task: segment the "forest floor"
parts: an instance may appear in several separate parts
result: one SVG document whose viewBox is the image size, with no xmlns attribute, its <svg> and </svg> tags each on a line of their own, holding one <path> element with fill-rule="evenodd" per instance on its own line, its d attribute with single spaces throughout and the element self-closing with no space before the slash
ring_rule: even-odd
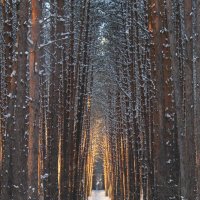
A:
<svg viewBox="0 0 200 200">
<path fill-rule="evenodd" d="M 105 191 L 103 190 L 94 190 L 93 189 L 92 194 L 91 198 L 90 196 L 88 200 L 110 200 L 110 198 L 105 196 Z"/>
</svg>

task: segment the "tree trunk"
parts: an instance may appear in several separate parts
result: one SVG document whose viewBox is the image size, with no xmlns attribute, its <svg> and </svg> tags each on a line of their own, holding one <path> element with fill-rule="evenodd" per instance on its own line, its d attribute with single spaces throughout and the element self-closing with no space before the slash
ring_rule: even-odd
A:
<svg viewBox="0 0 200 200">
<path fill-rule="evenodd" d="M 184 27 L 185 39 L 184 43 L 185 51 L 184 49 L 185 57 L 183 68 L 185 92 L 184 95 L 185 111 L 184 109 L 185 123 L 185 133 L 182 138 L 184 146 L 183 150 L 184 154 L 183 169 L 183 174 L 181 182 L 181 196 L 186 199 L 190 200 L 195 199 L 195 155 L 194 130 L 194 92 L 193 87 L 194 89 L 193 82 L 193 38 L 193 14 L 191 14 L 193 11 L 192 4 L 192 0 L 184 0 L 184 20 L 185 22 Z"/>
<path fill-rule="evenodd" d="M 13 136 L 13 142 L 15 151 L 13 151 L 13 183 L 16 187 L 13 192 L 13 196 L 14 196 L 16 200 L 23 200 L 27 199 L 27 166 L 23 163 L 27 163 L 27 155 L 28 151 L 27 146 L 27 120 L 25 117 L 27 114 L 27 105 L 26 101 L 27 91 L 26 87 L 27 79 L 26 75 L 27 71 L 27 64 L 28 58 L 27 60 L 28 44 L 27 40 L 28 26 L 28 11 L 29 3 L 25 0 L 20 2 L 19 9 L 19 24 L 17 36 L 17 42 L 18 46 L 17 51 L 21 53 L 18 54 L 16 63 L 17 67 L 16 73 L 17 79 L 16 77 L 17 89 L 16 97 L 15 120 L 15 133 Z M 18 155 L 16 157 L 16 151 Z"/>
<path fill-rule="evenodd" d="M 11 0 L 7 2 L 4 0 L 2 2 L 2 11 L 4 23 L 3 28 L 3 38 L 5 42 L 4 57 L 5 78 L 6 90 L 6 107 L 4 115 L 5 121 L 5 133 L 3 133 L 3 147 L 2 152 L 3 156 L 2 167 L 2 199 L 7 199 L 5 200 L 12 199 L 13 197 L 13 184 L 12 179 L 13 181 L 12 172 L 12 138 L 13 134 L 14 127 L 13 129 L 14 121 L 14 105 L 15 99 L 14 97 L 16 92 L 15 77 L 11 75 L 14 70 L 13 59 L 13 24 L 13 5 Z"/>
<path fill-rule="evenodd" d="M 200 199 L 200 122 L 200 114 L 199 116 L 200 110 L 200 78 L 199 80 L 200 74 L 200 46 L 198 45 L 200 42 L 200 25 L 199 27 L 200 21 L 200 11 L 199 13 L 200 7 L 200 1 L 198 0 L 195 1 L 196 3 L 194 7 L 195 9 L 194 17 L 195 15 L 195 32 L 194 32 L 196 36 L 193 43 L 194 45 L 194 91 L 195 95 L 194 100 L 194 111 L 195 109 L 194 118 L 194 130 L 196 145 L 196 164 L 197 192 L 197 199 Z"/>
<path fill-rule="evenodd" d="M 32 43 L 30 47 L 29 66 L 30 79 L 29 98 L 30 98 L 29 105 L 29 124 L 28 151 L 29 149 L 28 156 L 28 198 L 34 200 L 38 200 L 38 177 L 38 164 L 39 142 L 39 107 L 40 103 L 39 90 L 40 90 L 39 86 L 40 80 L 39 76 L 40 70 L 40 56 L 38 47 L 40 43 L 40 28 L 41 6 L 41 2 L 38 0 L 32 0 L 31 3 L 31 34 L 30 39 Z"/>
</svg>

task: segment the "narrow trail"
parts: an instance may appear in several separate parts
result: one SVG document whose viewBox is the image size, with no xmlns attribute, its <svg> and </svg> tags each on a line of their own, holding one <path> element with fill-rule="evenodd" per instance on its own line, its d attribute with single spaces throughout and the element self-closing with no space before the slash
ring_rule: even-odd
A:
<svg viewBox="0 0 200 200">
<path fill-rule="evenodd" d="M 103 190 L 93 190 L 92 192 L 92 196 L 87 199 L 90 200 L 110 200 L 110 198 L 105 196 L 105 191 Z"/>
</svg>

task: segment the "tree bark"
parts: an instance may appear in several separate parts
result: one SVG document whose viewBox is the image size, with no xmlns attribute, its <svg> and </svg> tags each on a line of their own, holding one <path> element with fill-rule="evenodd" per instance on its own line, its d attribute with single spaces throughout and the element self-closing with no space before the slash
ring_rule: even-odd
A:
<svg viewBox="0 0 200 200">
<path fill-rule="evenodd" d="M 12 167 L 12 137 L 14 133 L 13 134 L 14 127 L 13 129 L 14 121 L 14 105 L 15 99 L 14 97 L 16 92 L 15 77 L 11 75 L 14 69 L 13 60 L 13 41 L 14 43 L 13 36 L 13 4 L 11 0 L 7 2 L 4 0 L 2 2 L 2 13 L 4 22 L 3 29 L 3 38 L 5 42 L 4 57 L 5 78 L 6 94 L 5 92 L 6 97 L 5 98 L 7 107 L 6 107 L 4 115 L 5 121 L 5 132 L 3 135 L 3 145 L 2 152 L 3 156 L 2 167 L 2 189 L 1 196 L 2 194 L 2 199 L 12 199 L 13 197 L 13 185 L 12 178 L 13 180 L 12 174 L 13 176 Z"/>
<path fill-rule="evenodd" d="M 38 191 L 39 188 L 38 183 L 38 170 L 38 164 L 39 142 L 39 103 L 40 99 L 39 92 L 40 88 L 39 87 L 40 80 L 39 76 L 40 70 L 40 54 L 39 50 L 40 40 L 40 28 L 41 6 L 41 2 L 38 0 L 31 0 L 31 34 L 30 39 L 32 43 L 30 47 L 29 66 L 30 79 L 29 84 L 30 84 L 29 93 L 29 99 L 30 97 L 29 106 L 29 118 L 28 153 L 28 198 L 34 200 L 38 200 L 39 196 Z"/>
<path fill-rule="evenodd" d="M 13 144 L 15 151 L 13 151 L 13 183 L 16 187 L 13 192 L 13 196 L 14 196 L 16 200 L 23 200 L 27 199 L 27 166 L 23 163 L 27 163 L 27 152 L 28 154 L 27 143 L 27 120 L 25 116 L 27 115 L 27 104 L 26 102 L 27 90 L 26 86 L 27 82 L 26 72 L 27 74 L 27 64 L 28 58 L 27 60 L 28 44 L 27 40 L 28 28 L 28 11 L 29 3 L 25 0 L 20 2 L 18 14 L 19 18 L 19 24 L 17 36 L 17 42 L 18 46 L 16 50 L 19 52 L 16 59 L 17 59 L 16 63 L 17 67 L 16 72 L 16 82 L 17 86 L 16 97 L 15 120 L 15 126 L 14 124 L 15 133 L 13 136 Z"/>
</svg>

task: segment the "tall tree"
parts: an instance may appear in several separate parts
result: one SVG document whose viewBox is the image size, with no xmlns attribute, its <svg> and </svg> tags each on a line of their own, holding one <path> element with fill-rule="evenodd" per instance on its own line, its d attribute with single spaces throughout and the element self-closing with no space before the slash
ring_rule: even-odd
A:
<svg viewBox="0 0 200 200">
<path fill-rule="evenodd" d="M 8 199 L 12 199 L 13 197 L 12 188 L 13 190 L 12 175 L 12 139 L 14 120 L 14 107 L 15 97 L 14 99 L 16 86 L 15 83 L 15 78 L 12 74 L 13 70 L 13 45 L 14 41 L 13 28 L 13 4 L 11 0 L 9 1 L 2 1 L 2 5 L 3 23 L 4 21 L 3 28 L 3 38 L 5 43 L 4 52 L 4 59 L 5 79 L 6 89 L 5 93 L 6 97 L 6 105 L 7 105 L 5 110 L 4 117 L 6 119 L 5 126 L 5 131 L 3 134 L 3 151 L 2 176 L 2 198 Z"/>
<path fill-rule="evenodd" d="M 200 1 L 196 0 L 194 6 L 195 10 L 194 17 L 195 18 L 194 21 L 195 26 L 194 29 L 194 39 L 193 43 L 194 45 L 194 49 L 193 53 L 194 53 L 193 59 L 194 65 L 194 71 L 193 69 L 194 75 L 194 111 L 195 109 L 194 118 L 194 130 L 196 145 L 196 167 L 197 195 L 196 199 L 200 199 L 200 148 L 199 150 L 200 144 L 200 126 L 199 122 L 200 120 L 199 116 L 200 108 L 200 84 L 198 77 L 200 76 L 200 70 L 198 66 L 199 66 L 200 62 L 199 58 L 200 54 L 200 50 L 198 45 L 200 38 L 200 27 L 198 26 L 200 17 L 199 8 L 200 10 Z"/>
<path fill-rule="evenodd" d="M 40 28 L 41 6 L 41 1 L 37 0 L 33 0 L 31 3 L 31 27 L 29 39 L 30 43 L 29 68 L 30 77 L 29 84 L 30 85 L 29 92 L 29 118 L 28 147 L 28 198 L 37 200 L 39 195 L 38 192 L 39 187 L 38 184 L 38 179 L 41 177 L 38 177 L 39 172 L 38 171 L 38 164 L 39 142 L 39 104 L 40 98 L 39 94 L 40 72 L 40 53 L 39 49 L 40 41 Z"/>
<path fill-rule="evenodd" d="M 28 54 L 28 43 L 27 39 L 28 31 L 28 24 L 29 8 L 29 2 L 25 1 L 21 1 L 18 6 L 18 28 L 16 44 L 16 60 L 14 64 L 16 69 L 12 72 L 16 77 L 16 99 L 15 114 L 14 133 L 12 138 L 13 140 L 13 156 L 12 154 L 13 160 L 13 185 L 15 185 L 15 189 L 13 191 L 13 196 L 17 199 L 27 199 L 27 166 L 23 164 L 27 162 L 27 155 L 28 151 L 27 144 L 27 118 L 24 116 L 27 116 L 27 102 L 26 104 L 27 96 L 27 66 L 28 58 L 27 60 Z"/>
</svg>

